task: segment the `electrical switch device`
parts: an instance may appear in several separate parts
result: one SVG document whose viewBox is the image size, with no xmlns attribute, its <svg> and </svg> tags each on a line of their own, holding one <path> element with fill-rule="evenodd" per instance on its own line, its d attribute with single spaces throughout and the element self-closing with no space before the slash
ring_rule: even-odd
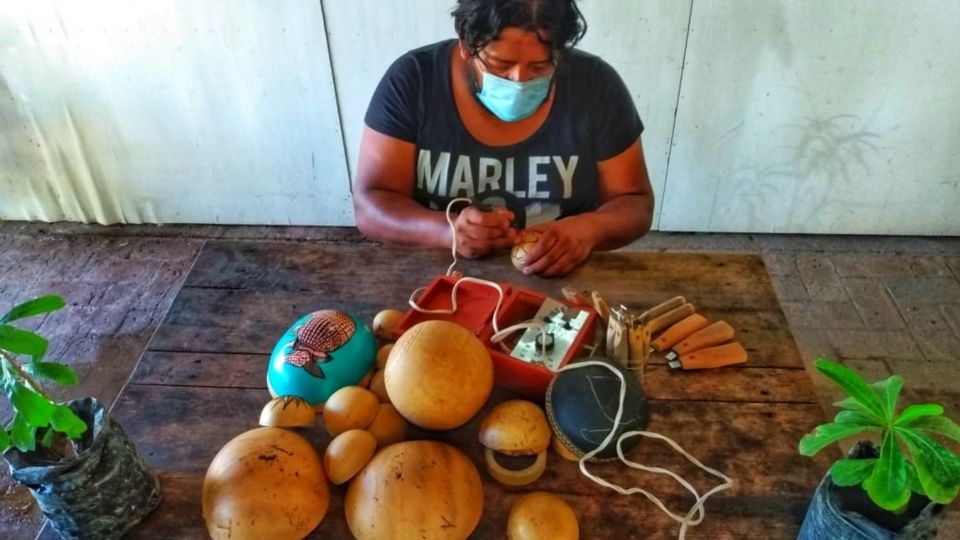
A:
<svg viewBox="0 0 960 540">
<path fill-rule="evenodd" d="M 460 325 L 473 332 L 489 350 L 494 366 L 496 384 L 532 399 L 542 399 L 555 372 L 575 359 L 586 355 L 585 350 L 593 342 L 597 315 L 594 310 L 548 297 L 538 291 L 522 288 L 506 283 L 499 283 L 503 297 L 491 286 L 471 281 L 458 282 L 459 278 L 452 276 L 437 276 L 415 300 L 422 310 L 452 310 L 453 288 L 457 287 L 456 310 L 452 313 L 425 313 L 412 308 L 407 310 L 395 329 L 395 338 L 414 325 L 427 320 L 446 320 Z M 507 336 L 501 343 L 491 341 L 497 328 L 502 329 L 521 323 L 539 323 L 534 326 Z M 496 312 L 496 327 L 492 322 Z"/>
</svg>

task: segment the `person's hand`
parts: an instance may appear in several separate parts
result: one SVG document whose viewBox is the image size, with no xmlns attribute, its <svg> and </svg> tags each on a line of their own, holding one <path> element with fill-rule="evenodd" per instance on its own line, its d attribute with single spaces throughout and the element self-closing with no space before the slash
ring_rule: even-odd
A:
<svg viewBox="0 0 960 540">
<path fill-rule="evenodd" d="M 496 250 L 509 248 L 513 245 L 517 233 L 509 224 L 514 217 L 513 213 L 503 208 L 495 208 L 487 213 L 473 206 L 469 206 L 459 213 L 454 223 L 456 234 L 456 248 L 458 253 L 468 258 L 477 258 L 488 254 Z"/>
<path fill-rule="evenodd" d="M 588 258 L 594 247 L 594 242 L 589 232 L 589 228 L 583 226 L 573 219 L 565 219 L 531 227 L 525 230 L 541 234 L 538 240 L 525 256 L 523 270 L 524 274 L 536 274 L 544 276 L 562 276 L 573 270 Z"/>
</svg>

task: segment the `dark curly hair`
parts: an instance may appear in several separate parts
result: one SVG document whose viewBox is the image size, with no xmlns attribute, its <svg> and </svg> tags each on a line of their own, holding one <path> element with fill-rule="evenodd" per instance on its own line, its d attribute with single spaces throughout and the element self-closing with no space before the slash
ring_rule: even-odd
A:
<svg viewBox="0 0 960 540">
<path fill-rule="evenodd" d="M 549 47 L 551 51 L 562 51 L 575 45 L 585 35 L 587 28 L 586 21 L 577 6 L 575 0 L 459 0 L 452 13 L 457 34 L 473 55 L 499 36 L 502 30 L 507 27 L 516 27 L 537 33 L 543 43 Z"/>
</svg>

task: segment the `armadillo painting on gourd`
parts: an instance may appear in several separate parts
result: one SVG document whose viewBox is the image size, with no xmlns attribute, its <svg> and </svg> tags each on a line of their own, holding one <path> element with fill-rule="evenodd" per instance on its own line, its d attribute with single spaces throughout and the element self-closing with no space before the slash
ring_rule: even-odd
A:
<svg viewBox="0 0 960 540">
<path fill-rule="evenodd" d="M 376 341 L 368 327 L 354 316 L 340 311 L 322 310 L 306 315 L 295 322 L 278 341 L 272 352 L 267 371 L 267 382 L 270 392 L 274 397 L 291 395 L 300 397 L 313 405 L 324 403 L 334 391 L 342 387 L 357 384 L 372 367 L 376 356 Z"/>
</svg>

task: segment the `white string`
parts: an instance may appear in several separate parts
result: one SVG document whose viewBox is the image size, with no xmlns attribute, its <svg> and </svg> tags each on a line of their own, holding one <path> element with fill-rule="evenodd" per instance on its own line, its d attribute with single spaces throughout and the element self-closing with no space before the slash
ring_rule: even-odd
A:
<svg viewBox="0 0 960 540">
<path fill-rule="evenodd" d="M 535 321 L 530 321 L 516 324 L 503 329 L 499 329 L 499 311 L 502 305 L 504 298 L 503 290 L 500 285 L 494 282 L 473 277 L 463 276 L 456 281 L 451 291 L 451 307 L 447 309 L 428 309 L 421 306 L 417 303 L 417 297 L 427 288 L 423 287 L 414 291 L 408 300 L 408 304 L 415 310 L 422 313 L 450 315 L 458 310 L 457 291 L 462 282 L 471 282 L 488 286 L 494 288 L 498 293 L 498 299 L 494 309 L 492 324 L 495 333 L 490 338 L 491 343 L 499 344 L 504 351 L 510 352 L 510 349 L 502 342 L 507 336 L 517 331 L 530 328 L 539 329 L 544 336 L 541 340 L 541 353 L 546 357 L 546 348 L 545 327 L 542 323 Z"/>
<path fill-rule="evenodd" d="M 453 270 L 458 261 L 457 248 L 457 234 L 455 225 L 451 215 L 451 209 L 455 203 L 462 202 L 472 203 L 472 199 L 460 197 L 462 198 L 455 198 L 448 203 L 445 214 L 446 218 L 451 230 L 452 242 L 451 250 L 453 261 L 447 270 L 446 275 L 449 276 L 453 274 Z"/>
<path fill-rule="evenodd" d="M 569 365 L 556 371 L 558 373 L 594 365 L 603 367 L 610 370 L 620 379 L 619 406 L 610 432 L 598 447 L 582 456 L 579 461 L 580 471 L 588 478 L 598 484 L 624 495 L 639 493 L 643 495 L 655 504 L 672 519 L 681 524 L 678 539 L 683 540 L 688 526 L 700 524 L 705 516 L 704 504 L 707 498 L 716 493 L 733 487 L 733 480 L 719 471 L 704 465 L 672 440 L 664 435 L 642 430 L 636 430 L 622 433 L 617 440 L 617 453 L 620 460 L 629 467 L 657 474 L 665 474 L 673 478 L 694 495 L 696 501 L 684 517 L 672 512 L 657 498 L 647 491 L 639 487 L 625 488 L 602 479 L 587 470 L 586 463 L 603 450 L 611 443 L 616 433 L 616 427 L 620 425 L 624 411 L 626 391 L 626 382 L 622 373 L 608 363 L 592 360 L 588 360 Z M 708 473 L 725 481 L 701 496 L 691 484 L 670 470 L 658 467 L 650 467 L 628 460 L 624 455 L 622 445 L 624 440 L 638 435 L 663 440 L 694 464 Z M 691 519 L 694 514 L 699 514 L 695 519 Z"/>
<path fill-rule="evenodd" d="M 491 281 L 465 276 L 460 278 L 455 282 L 451 291 L 451 308 L 447 309 L 429 309 L 421 307 L 417 302 L 417 298 L 427 287 L 419 288 L 413 292 L 408 300 L 408 304 L 415 310 L 422 313 L 431 314 L 442 314 L 449 315 L 454 313 L 458 310 L 457 295 L 457 291 L 461 284 L 465 282 L 471 282 L 489 286 L 495 289 L 498 293 L 498 300 L 494 310 L 492 324 L 496 332 L 498 327 L 499 310 L 503 301 L 504 297 L 503 289 L 496 283 Z"/>
<path fill-rule="evenodd" d="M 414 290 L 408 300 L 408 304 L 416 311 L 428 314 L 442 314 L 449 315 L 457 312 L 457 290 L 462 282 L 471 282 L 489 286 L 498 291 L 498 299 L 493 313 L 492 324 L 494 332 L 490 339 L 491 343 L 499 344 L 502 350 L 510 352 L 509 348 L 503 342 L 506 337 L 519 330 L 530 329 L 539 329 L 542 335 L 541 354 L 546 357 L 546 332 L 545 327 L 542 323 L 535 321 L 530 321 L 513 325 L 500 331 L 498 322 L 499 311 L 504 299 L 504 291 L 496 282 L 465 276 L 458 279 L 451 290 L 451 309 L 427 309 L 422 307 L 417 303 L 417 299 L 427 287 L 422 287 Z M 451 216 L 451 210 L 454 204 L 460 202 L 473 202 L 468 198 L 455 198 L 448 203 L 445 214 L 446 218 L 451 230 L 452 244 L 451 249 L 453 261 L 447 270 L 446 276 L 451 276 L 458 261 L 457 256 L 457 234 L 455 224 Z"/>
</svg>

